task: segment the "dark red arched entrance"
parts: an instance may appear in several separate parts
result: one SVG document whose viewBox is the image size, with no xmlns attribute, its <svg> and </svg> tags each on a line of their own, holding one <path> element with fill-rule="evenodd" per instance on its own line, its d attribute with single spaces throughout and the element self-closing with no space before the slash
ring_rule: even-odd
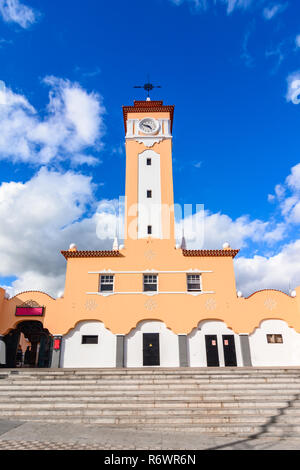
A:
<svg viewBox="0 0 300 470">
<path fill-rule="evenodd" d="M 22 321 L 15 329 L 11 331 L 3 338 L 6 345 L 6 368 L 25 367 L 33 367 L 46 368 L 50 366 L 53 343 L 53 339 L 48 330 L 43 328 L 43 324 L 38 321 Z M 18 347 L 20 343 L 20 339 L 22 334 L 23 334 L 29 345 L 27 352 L 21 357 L 22 355 L 18 353 Z"/>
</svg>

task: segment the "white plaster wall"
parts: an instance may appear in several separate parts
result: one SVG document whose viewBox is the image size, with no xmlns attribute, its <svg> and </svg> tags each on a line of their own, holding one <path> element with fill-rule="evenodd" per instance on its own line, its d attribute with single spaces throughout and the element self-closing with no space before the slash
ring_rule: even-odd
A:
<svg viewBox="0 0 300 470">
<path fill-rule="evenodd" d="M 261 323 L 259 328 L 256 329 L 254 333 L 249 336 L 251 355 L 253 366 L 300 366 L 300 335 L 293 328 L 289 328 L 286 322 L 279 320 L 266 320 Z M 267 342 L 267 334 L 282 334 L 283 340 L 283 344 L 271 344 Z"/>
<path fill-rule="evenodd" d="M 159 333 L 160 359 L 160 367 L 179 367 L 179 353 L 178 336 L 166 327 L 164 323 L 157 321 L 144 321 L 139 324 L 137 328 L 130 332 L 125 338 L 125 363 L 126 367 L 143 367 L 143 333 Z"/>
<path fill-rule="evenodd" d="M 198 328 L 194 329 L 188 336 L 188 353 L 190 365 L 192 367 L 207 367 L 207 361 L 205 337 L 207 335 L 217 335 L 217 341 L 220 367 L 225 367 L 224 352 L 223 348 L 222 335 L 234 335 L 237 362 L 237 366 L 243 366 L 239 335 L 235 334 L 232 330 L 228 328 L 224 322 L 218 321 L 203 321 L 199 323 Z"/>
<path fill-rule="evenodd" d="M 90 321 L 88 322 L 80 322 L 73 330 L 63 337 L 61 358 L 60 365 L 64 368 L 70 368 L 74 367 L 79 368 L 116 367 L 116 336 L 106 329 L 103 323 L 95 321 L 95 322 Z M 98 344 L 81 344 L 83 335 L 98 335 Z"/>
<path fill-rule="evenodd" d="M 139 206 L 138 219 L 138 238 L 143 238 L 148 237 L 147 229 L 148 225 L 152 225 L 152 236 L 156 238 L 162 238 L 161 217 L 161 180 L 160 155 L 152 150 L 147 150 L 139 154 L 138 177 L 138 202 Z M 152 198 L 147 198 L 147 190 L 152 190 Z M 147 163 L 147 158 L 151 158 L 152 163 L 149 167 Z"/>
</svg>

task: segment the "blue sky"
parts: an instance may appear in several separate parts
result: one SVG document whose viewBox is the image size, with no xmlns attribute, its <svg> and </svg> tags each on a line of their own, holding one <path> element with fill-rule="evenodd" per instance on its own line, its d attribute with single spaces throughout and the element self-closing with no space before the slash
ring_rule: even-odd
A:
<svg viewBox="0 0 300 470">
<path fill-rule="evenodd" d="M 175 201 L 181 204 L 203 204 L 206 209 L 204 243 L 198 238 L 189 241 L 189 247 L 221 248 L 224 241 L 242 250 L 235 263 L 238 287 L 247 295 L 260 288 L 278 288 L 286 291 L 300 284 L 299 234 L 300 214 L 300 146 L 298 92 L 300 88 L 300 4 L 295 0 L 153 0 L 147 5 L 141 1 L 63 0 L 0 0 L 0 123 L 2 131 L 0 137 L 0 285 L 7 287 L 11 295 L 19 291 L 34 288 L 56 295 L 63 287 L 65 264 L 59 252 L 73 242 L 81 249 L 111 248 L 111 241 L 98 239 L 96 226 L 105 218 L 102 213 L 103 200 L 114 200 L 124 193 L 125 162 L 122 105 L 131 105 L 134 99 L 144 99 L 144 92 L 132 87 L 143 84 L 149 74 L 152 81 L 163 88 L 152 92 L 152 99 L 161 99 L 167 104 L 175 104 L 173 157 Z"/>
</svg>

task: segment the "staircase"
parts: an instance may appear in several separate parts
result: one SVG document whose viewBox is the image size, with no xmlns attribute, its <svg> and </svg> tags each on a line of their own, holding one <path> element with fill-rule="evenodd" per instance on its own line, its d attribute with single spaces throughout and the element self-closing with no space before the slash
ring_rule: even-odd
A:
<svg viewBox="0 0 300 470">
<path fill-rule="evenodd" d="M 14 370 L 0 369 L 0 419 L 52 422 L 64 422 L 94 424 L 110 427 L 167 431 L 185 431 L 219 435 L 236 435 L 291 436 L 300 437 L 300 368 L 193 368 L 175 369 L 146 368 L 140 369 L 24 369 Z"/>
</svg>

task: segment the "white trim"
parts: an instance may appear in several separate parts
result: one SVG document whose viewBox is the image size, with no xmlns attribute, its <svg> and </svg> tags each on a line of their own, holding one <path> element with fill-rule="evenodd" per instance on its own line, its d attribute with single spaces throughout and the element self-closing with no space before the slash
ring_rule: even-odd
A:
<svg viewBox="0 0 300 470">
<path fill-rule="evenodd" d="M 160 155 L 152 150 L 145 150 L 138 154 L 138 208 L 137 235 L 139 239 L 148 238 L 150 234 L 154 238 L 162 239 L 162 217 L 161 176 L 161 170 Z M 146 190 L 152 189 L 152 198 L 147 198 Z M 152 158 L 152 165 L 148 167 L 146 163 L 148 158 Z M 152 228 L 151 233 L 147 232 L 150 225 Z"/>
<path fill-rule="evenodd" d="M 213 271 L 209 270 L 210 271 L 205 270 L 191 269 L 187 271 L 161 271 L 153 269 L 149 269 L 142 271 L 113 271 L 109 269 L 108 270 L 96 271 L 89 271 L 88 274 L 147 274 L 152 273 L 163 274 L 180 273 L 191 274 L 195 273 L 196 274 L 209 273 L 213 273 Z"/>
<path fill-rule="evenodd" d="M 172 138 L 170 131 L 170 126 L 171 122 L 169 119 L 163 118 L 156 119 L 151 116 L 146 116 L 141 119 L 127 119 L 127 130 L 126 139 L 138 139 L 136 138 L 144 139 L 148 139 L 159 138 L 163 139 L 168 138 Z M 151 135 L 147 135 L 142 131 L 141 131 L 139 126 L 140 122 L 145 119 L 152 119 L 157 122 L 159 126 L 155 132 Z"/>
<path fill-rule="evenodd" d="M 143 136 L 145 137 L 127 138 L 125 139 L 130 140 L 134 140 L 141 144 L 141 143 L 144 144 L 145 147 L 150 148 L 156 143 L 160 143 L 162 141 L 168 139 L 166 138 L 170 139 L 173 137 L 159 137 Z"/>
<path fill-rule="evenodd" d="M 134 140 L 145 145 L 145 147 L 150 148 L 156 143 L 160 143 L 162 141 L 166 139 L 173 139 L 170 131 L 171 120 L 164 118 L 155 119 L 159 124 L 159 128 L 154 132 L 152 134 L 148 135 L 140 132 L 139 123 L 144 119 L 154 119 L 150 116 L 146 116 L 145 118 L 141 119 L 127 119 L 127 129 L 126 140 Z"/>
<path fill-rule="evenodd" d="M 197 296 L 205 294 L 215 294 L 215 292 L 213 291 L 198 291 L 200 292 L 175 291 L 169 292 L 163 291 L 157 292 L 159 291 L 150 291 L 146 292 L 142 291 L 143 292 L 109 292 L 105 293 L 99 292 L 86 292 L 86 295 L 97 295 L 106 296 L 120 294 L 122 295 L 127 294 L 137 295 L 138 294 L 147 295 L 154 296 L 152 295 L 167 294 L 183 294 L 188 295 Z"/>
</svg>

